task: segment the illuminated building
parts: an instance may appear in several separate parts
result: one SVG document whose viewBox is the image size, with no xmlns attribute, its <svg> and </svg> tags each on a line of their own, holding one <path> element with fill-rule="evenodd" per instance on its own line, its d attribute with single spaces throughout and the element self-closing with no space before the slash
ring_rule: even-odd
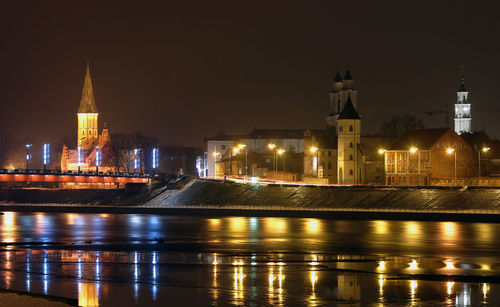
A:
<svg viewBox="0 0 500 307">
<path fill-rule="evenodd" d="M 98 112 L 95 101 L 90 72 L 89 64 L 87 61 L 87 66 L 80 105 L 77 111 L 77 148 L 72 149 L 65 144 L 63 146 L 61 158 L 61 171 L 80 171 L 84 172 L 96 170 L 96 160 L 100 160 L 99 167 L 99 171 L 111 171 L 113 168 L 110 160 L 111 152 L 110 145 L 111 137 L 106 125 L 99 136 L 98 131 Z"/>
<path fill-rule="evenodd" d="M 461 75 L 461 79 L 458 91 L 457 92 L 457 101 L 455 104 L 454 125 L 454 129 L 457 134 L 468 133 L 472 133 L 471 120 L 471 105 L 468 100 L 468 92 L 465 85 L 463 70 L 462 69 Z"/>
<path fill-rule="evenodd" d="M 338 72 L 333 83 L 333 90 L 330 94 L 330 109 L 329 114 L 326 118 L 326 129 L 255 129 L 245 135 L 230 135 L 220 134 L 214 137 L 205 139 L 204 158 L 200 163 L 200 174 L 206 177 L 241 176 L 245 175 L 245 168 L 248 167 L 248 175 L 286 181 L 302 181 L 310 183 L 364 183 L 364 155 L 361 149 L 361 140 L 360 117 L 356 110 L 357 104 L 357 93 L 351 73 L 347 70 L 343 79 Z M 268 148 L 268 144 L 276 144 L 277 148 L 284 149 L 285 153 L 278 159 L 276 167 L 273 151 Z M 347 128 L 339 136 L 337 126 L 339 121 L 343 121 Z M 337 180 L 339 172 L 339 160 L 342 165 L 341 169 L 349 168 L 346 173 L 342 172 L 341 182 Z M 246 157 L 235 150 L 239 144 L 244 145 Z M 340 150 L 348 156 L 339 158 Z M 311 147 L 318 148 L 313 152 L 309 151 Z M 351 118 L 355 113 L 358 118 Z M 351 125 L 354 131 L 348 130 Z M 278 171 L 274 174 L 275 167 Z M 340 118 L 343 112 L 344 117 Z"/>
<path fill-rule="evenodd" d="M 386 180 L 386 184 L 391 185 L 422 185 L 435 184 L 438 180 L 447 181 L 453 181 L 454 173 L 453 160 L 446 152 L 447 149 L 452 148 L 456 150 L 457 168 L 457 174 L 458 178 L 470 177 L 475 162 L 471 146 L 460 136 L 451 129 L 445 128 L 438 129 L 420 129 L 410 130 L 405 133 L 384 153 Z"/>
</svg>

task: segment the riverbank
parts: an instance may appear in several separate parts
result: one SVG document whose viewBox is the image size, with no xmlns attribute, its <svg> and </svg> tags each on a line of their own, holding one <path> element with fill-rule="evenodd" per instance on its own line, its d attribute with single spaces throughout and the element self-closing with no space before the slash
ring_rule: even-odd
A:
<svg viewBox="0 0 500 307">
<path fill-rule="evenodd" d="M 270 184 L 266 185 L 252 184 L 242 184 L 211 180 L 194 179 L 178 190 L 169 190 L 163 185 L 152 186 L 138 193 L 122 191 L 84 190 L 44 190 L 36 189 L 8 191 L 8 199 L 0 198 L 3 202 L 2 211 L 34 212 L 103 213 L 222 216 L 254 216 L 299 217 L 339 219 L 375 219 L 475 221 L 500 222 L 500 189 L 456 187 L 391 187 L 343 186 L 314 186 Z"/>
</svg>

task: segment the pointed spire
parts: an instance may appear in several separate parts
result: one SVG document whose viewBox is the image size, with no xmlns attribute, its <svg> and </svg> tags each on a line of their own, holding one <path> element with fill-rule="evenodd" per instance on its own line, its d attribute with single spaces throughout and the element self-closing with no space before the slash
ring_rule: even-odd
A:
<svg viewBox="0 0 500 307">
<path fill-rule="evenodd" d="M 335 82 L 342 82 L 343 79 L 342 78 L 339 72 L 338 70 L 334 79 Z"/>
<path fill-rule="evenodd" d="M 352 80 L 353 78 L 349 69 L 348 68 L 344 77 L 345 80 Z"/>
<path fill-rule="evenodd" d="M 458 92 L 467 92 L 466 86 L 465 86 L 464 69 L 463 65 L 461 65 L 460 74 L 460 83 L 459 87 Z"/>
<path fill-rule="evenodd" d="M 87 59 L 87 67 L 86 74 L 84 79 L 84 83 L 80 105 L 78 111 L 78 113 L 98 113 L 95 103 L 91 78 L 88 57 Z"/>
<path fill-rule="evenodd" d="M 357 111 L 352 103 L 352 101 L 350 95 L 349 95 L 347 99 L 346 103 L 343 109 L 338 118 L 339 119 L 360 119 L 361 117 Z"/>
</svg>

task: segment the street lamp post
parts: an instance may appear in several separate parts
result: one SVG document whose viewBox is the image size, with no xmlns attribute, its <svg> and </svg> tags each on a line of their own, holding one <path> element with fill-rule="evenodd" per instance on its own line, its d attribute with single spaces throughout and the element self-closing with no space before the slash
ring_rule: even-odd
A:
<svg viewBox="0 0 500 307">
<path fill-rule="evenodd" d="M 387 173 L 386 166 L 386 162 L 385 155 L 387 151 L 387 150 L 383 148 L 379 148 L 381 149 L 378 149 L 378 154 L 382 156 L 383 155 L 384 170 L 385 180 L 385 184 L 388 185 Z"/>
<path fill-rule="evenodd" d="M 457 171 L 456 154 L 456 150 L 453 148 L 448 148 L 446 151 L 446 153 L 450 155 L 453 154 L 454 154 L 454 184 L 456 187 L 457 183 Z"/>
<path fill-rule="evenodd" d="M 478 158 L 479 174 L 479 180 L 478 185 L 480 185 L 481 175 L 481 152 L 487 153 L 490 149 L 489 147 L 483 147 L 482 149 L 478 151 Z"/>
<path fill-rule="evenodd" d="M 217 158 L 220 154 L 219 152 L 215 151 L 214 153 L 213 151 L 214 163 L 214 179 L 216 179 L 216 173 L 217 169 L 216 166 L 217 162 Z"/>
<path fill-rule="evenodd" d="M 272 143 L 270 143 L 269 145 L 268 143 L 268 148 L 272 150 L 273 152 L 274 150 L 274 167 L 275 165 L 274 169 L 275 169 L 274 175 L 275 179 L 276 179 L 276 168 L 277 170 L 276 163 L 276 149 L 277 145 Z"/>
<path fill-rule="evenodd" d="M 28 171 L 29 167 L 29 160 L 31 159 L 30 150 L 30 148 L 34 145 L 30 144 L 26 144 L 25 147 L 26 145 L 26 168 Z"/>
<path fill-rule="evenodd" d="M 83 160 L 83 149 L 80 145 L 77 149 L 78 153 L 77 157 L 78 161 L 77 160 L 78 164 L 78 173 L 80 173 L 81 168 L 81 164 Z"/>
<path fill-rule="evenodd" d="M 101 163 L 102 159 L 102 151 L 99 150 L 99 146 L 96 146 L 96 156 L 95 160 L 96 168 L 96 174 L 99 174 L 99 167 Z"/>
<path fill-rule="evenodd" d="M 314 146 L 311 146 L 310 148 L 310 152 L 314 154 L 316 159 L 314 165 L 316 169 L 316 174 L 319 179 L 319 154 L 318 147 Z"/>
<path fill-rule="evenodd" d="M 140 155 L 141 151 L 140 149 L 134 149 L 134 172 L 137 173 L 137 169 L 139 168 L 141 163 L 140 159 Z"/>
<path fill-rule="evenodd" d="M 234 148 L 233 149 L 233 155 L 237 155 L 244 147 L 245 151 L 245 181 L 248 174 L 247 175 L 248 165 L 247 167 L 248 161 L 247 148 L 245 144 L 239 144 Z"/>
<path fill-rule="evenodd" d="M 409 181 L 411 174 L 411 159 L 409 155 L 408 158 L 408 183 L 406 184 L 410 185 L 410 179 Z M 418 150 L 418 148 L 416 147 L 410 147 L 409 152 L 410 150 L 410 154 L 413 154 L 417 152 Z M 417 172 L 417 179 L 418 177 L 418 170 Z M 417 154 L 417 158 L 418 160 L 418 156 Z"/>
<path fill-rule="evenodd" d="M 44 173 L 46 172 L 46 168 L 48 163 L 50 163 L 50 144 L 46 144 L 48 143 L 44 144 L 43 145 L 43 157 Z"/>
<path fill-rule="evenodd" d="M 276 151 L 276 152 L 278 156 L 276 157 L 278 157 L 284 154 L 286 150 L 285 149 L 281 149 L 281 148 Z M 277 161 L 276 164 L 276 170 L 275 174 L 277 174 Z"/>
</svg>

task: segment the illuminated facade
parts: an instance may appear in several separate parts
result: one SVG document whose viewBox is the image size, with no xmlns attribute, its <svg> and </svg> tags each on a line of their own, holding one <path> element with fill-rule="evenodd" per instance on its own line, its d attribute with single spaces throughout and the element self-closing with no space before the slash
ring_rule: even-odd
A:
<svg viewBox="0 0 500 307">
<path fill-rule="evenodd" d="M 456 172 L 458 178 L 464 178 L 472 176 L 475 165 L 475 161 L 471 146 L 460 136 L 451 129 L 445 128 L 439 128 L 437 129 L 421 129 L 409 130 L 399 138 L 396 141 L 384 154 L 386 179 L 386 184 L 391 185 L 426 185 L 431 184 L 436 180 L 446 180 L 453 181 L 455 174 L 455 152 L 456 154 Z M 453 149 L 453 156 L 446 152 L 449 148 Z"/>
<path fill-rule="evenodd" d="M 100 170 L 98 171 L 109 171 L 113 170 L 112 160 L 110 161 L 111 152 L 110 145 L 111 137 L 106 125 L 99 136 L 98 131 L 98 111 L 96 106 L 90 72 L 89 63 L 87 65 L 81 100 L 77 113 L 77 148 L 72 149 L 65 144 L 63 146 L 61 158 L 61 171 L 80 171 L 84 172 Z"/>
<path fill-rule="evenodd" d="M 472 133 L 471 120 L 471 105 L 468 100 L 468 92 L 465 85 L 464 76 L 462 72 L 460 84 L 457 93 L 457 101 L 455 105 L 454 125 L 454 129 L 457 134 L 468 133 Z"/>
<path fill-rule="evenodd" d="M 344 107 L 338 118 L 338 164 L 337 162 L 338 180 L 338 184 L 357 184 L 362 183 L 363 165 L 363 155 L 361 149 L 361 117 L 353 105 L 350 97 L 348 97 Z"/>
</svg>

